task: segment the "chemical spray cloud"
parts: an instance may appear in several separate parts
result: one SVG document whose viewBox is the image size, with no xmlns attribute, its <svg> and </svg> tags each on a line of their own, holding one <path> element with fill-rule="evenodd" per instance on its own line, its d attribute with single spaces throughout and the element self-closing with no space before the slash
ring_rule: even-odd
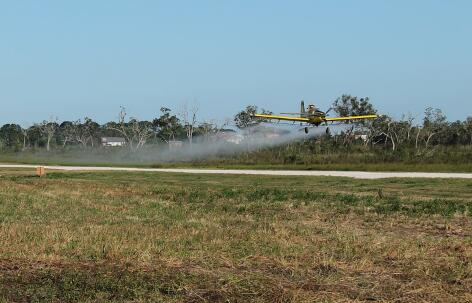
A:
<svg viewBox="0 0 472 303">
<path fill-rule="evenodd" d="M 44 160 L 71 163 L 88 163 L 95 164 L 99 163 L 130 164 L 144 164 L 148 165 L 163 163 L 181 162 L 202 161 L 233 156 L 242 153 L 251 152 L 302 140 L 305 140 L 323 135 L 325 132 L 325 128 L 312 128 L 308 134 L 297 129 L 290 129 L 270 128 L 262 126 L 256 126 L 233 132 L 227 132 L 215 134 L 208 136 L 202 136 L 194 137 L 192 144 L 184 142 L 172 142 L 176 144 L 147 145 L 136 151 L 132 151 L 126 147 L 116 147 L 82 150 L 75 150 L 61 151 L 54 153 L 40 153 L 36 154 L 37 160 Z"/>
<path fill-rule="evenodd" d="M 257 127 L 247 128 L 241 131 L 235 133 L 231 133 L 227 136 L 196 137 L 192 144 L 185 144 L 181 147 L 177 148 L 158 148 L 149 147 L 130 156 L 142 162 L 182 162 L 200 160 L 206 160 L 217 157 L 231 156 L 236 154 L 250 152 L 267 148 L 316 137 L 324 134 L 324 129 L 311 129 L 308 135 L 305 132 L 297 130 L 287 130 L 275 132 L 271 132 L 266 129 L 256 126 Z"/>
</svg>

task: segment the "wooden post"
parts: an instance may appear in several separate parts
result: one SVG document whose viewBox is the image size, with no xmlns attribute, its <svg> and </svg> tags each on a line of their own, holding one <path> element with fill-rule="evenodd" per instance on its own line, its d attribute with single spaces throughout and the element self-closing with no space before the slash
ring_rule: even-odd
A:
<svg viewBox="0 0 472 303">
<path fill-rule="evenodd" d="M 36 175 L 39 177 L 44 177 L 46 174 L 45 168 L 43 167 L 37 167 L 36 170 Z"/>
</svg>

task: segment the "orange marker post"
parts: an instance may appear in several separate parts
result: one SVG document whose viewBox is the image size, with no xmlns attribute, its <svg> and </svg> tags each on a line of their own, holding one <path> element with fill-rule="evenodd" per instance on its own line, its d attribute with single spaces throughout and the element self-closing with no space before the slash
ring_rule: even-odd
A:
<svg viewBox="0 0 472 303">
<path fill-rule="evenodd" d="M 36 175 L 39 177 L 44 177 L 46 174 L 45 168 L 43 167 L 37 167 L 36 170 Z"/>
</svg>

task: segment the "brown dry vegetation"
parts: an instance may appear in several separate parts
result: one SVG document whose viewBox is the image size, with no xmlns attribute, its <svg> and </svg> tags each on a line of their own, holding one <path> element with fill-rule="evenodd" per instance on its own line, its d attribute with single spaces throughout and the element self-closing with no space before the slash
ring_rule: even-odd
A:
<svg viewBox="0 0 472 303">
<path fill-rule="evenodd" d="M 18 302 L 62 301 L 75 302 L 314 302 L 359 302 L 366 301 L 389 302 L 472 302 L 472 182 L 465 180 L 425 180 L 399 179 L 366 181 L 338 178 L 191 175 L 140 173 L 51 173 L 45 178 L 34 178 L 30 172 L 18 170 L 2 170 L 0 177 L 0 300 Z"/>
</svg>

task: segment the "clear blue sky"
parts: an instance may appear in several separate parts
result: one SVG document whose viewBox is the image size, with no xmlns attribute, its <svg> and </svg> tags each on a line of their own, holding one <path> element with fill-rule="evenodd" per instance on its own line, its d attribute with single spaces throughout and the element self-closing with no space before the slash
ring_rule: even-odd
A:
<svg viewBox="0 0 472 303">
<path fill-rule="evenodd" d="M 410 112 L 420 115 L 426 106 L 441 107 L 450 119 L 463 119 L 472 113 L 472 1 L 419 1 L 353 1 L 116 1 L 32 1 L 0 1 L 0 123 L 15 122 L 26 124 L 45 119 L 53 115 L 65 120 L 89 116 L 101 122 L 116 119 L 120 104 L 126 106 L 131 114 L 145 120 L 157 116 L 162 105 L 174 108 L 186 101 L 200 103 L 201 119 L 229 117 L 249 103 L 278 112 L 299 110 L 299 100 L 316 103 L 325 109 L 337 97 L 344 93 L 369 97 L 382 112 L 398 116 L 398 112 Z"/>
</svg>

